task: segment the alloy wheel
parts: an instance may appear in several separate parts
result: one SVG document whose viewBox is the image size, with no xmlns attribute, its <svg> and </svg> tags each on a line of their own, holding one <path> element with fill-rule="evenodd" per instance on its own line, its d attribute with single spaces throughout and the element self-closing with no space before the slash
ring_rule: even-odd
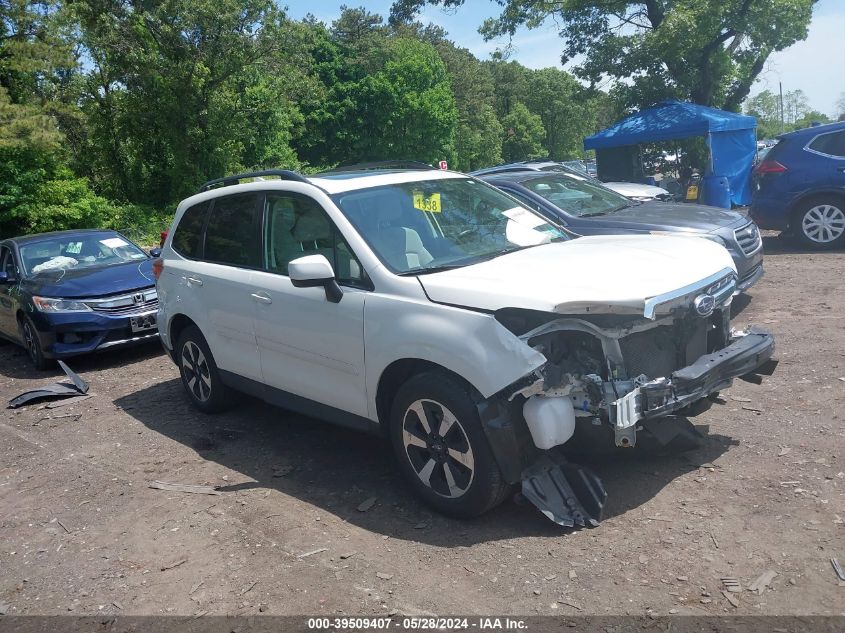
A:
<svg viewBox="0 0 845 633">
<path fill-rule="evenodd" d="M 209 366 L 207 360 L 202 351 L 196 343 L 189 340 L 183 346 L 181 359 L 182 369 L 186 384 L 191 393 L 201 402 L 207 402 L 211 395 L 211 386 Z"/>
<path fill-rule="evenodd" d="M 828 204 L 820 204 L 809 209 L 802 218 L 802 231 L 807 238 L 819 244 L 828 244 L 837 240 L 845 233 L 845 212 L 838 207 Z"/>
<path fill-rule="evenodd" d="M 38 351 L 37 351 L 35 335 L 29 323 L 24 323 L 23 328 L 24 345 L 28 354 L 33 361 L 37 362 L 38 358 Z"/>
<path fill-rule="evenodd" d="M 434 400 L 421 399 L 412 403 L 407 409 L 403 418 L 402 437 L 405 452 L 414 471 L 421 482 L 439 495 L 449 498 L 457 498 L 466 493 L 473 481 L 475 466 L 473 452 L 465 429 L 450 410 Z"/>
</svg>

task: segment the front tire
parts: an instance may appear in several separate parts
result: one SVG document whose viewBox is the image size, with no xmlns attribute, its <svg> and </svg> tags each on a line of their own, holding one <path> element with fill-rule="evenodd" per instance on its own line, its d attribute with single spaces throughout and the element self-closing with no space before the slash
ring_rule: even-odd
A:
<svg viewBox="0 0 845 633">
<path fill-rule="evenodd" d="M 179 337 L 176 348 L 177 360 L 183 385 L 193 405 L 204 413 L 217 413 L 225 410 L 232 405 L 234 398 L 231 389 L 224 384 L 209 347 L 198 327 L 192 325 L 187 327 Z"/>
<path fill-rule="evenodd" d="M 392 407 L 390 426 L 391 441 L 402 474 L 421 497 L 431 506 L 443 514 L 460 518 L 474 517 L 487 512 L 505 499 L 510 488 L 505 482 L 487 441 L 470 388 L 463 382 L 444 372 L 428 372 L 411 378 L 398 391 Z"/>
<path fill-rule="evenodd" d="M 20 322 L 21 334 L 21 338 L 23 345 L 32 364 L 37 370 L 42 371 L 50 369 L 55 365 L 54 361 L 45 357 L 38 334 L 37 330 L 29 318 L 23 316 Z"/>
<path fill-rule="evenodd" d="M 803 204 L 796 213 L 793 228 L 794 234 L 803 245 L 814 250 L 822 250 L 834 248 L 845 244 L 845 199 L 831 197 L 827 198 L 815 198 Z"/>
</svg>

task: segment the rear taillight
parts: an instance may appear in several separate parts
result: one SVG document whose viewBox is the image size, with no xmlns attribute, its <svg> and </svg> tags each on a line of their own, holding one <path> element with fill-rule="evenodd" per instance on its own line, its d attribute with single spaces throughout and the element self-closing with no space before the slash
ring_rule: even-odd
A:
<svg viewBox="0 0 845 633">
<path fill-rule="evenodd" d="M 160 234 L 160 247 L 163 247 L 165 242 L 168 235 L 168 231 L 162 231 Z"/>
<path fill-rule="evenodd" d="M 152 262 L 152 271 L 157 281 L 159 279 L 164 267 L 164 262 L 160 257 L 156 257 Z"/>
<path fill-rule="evenodd" d="M 765 160 L 758 164 L 754 171 L 754 173 L 758 175 L 782 173 L 787 171 L 787 167 L 775 160 Z"/>
</svg>

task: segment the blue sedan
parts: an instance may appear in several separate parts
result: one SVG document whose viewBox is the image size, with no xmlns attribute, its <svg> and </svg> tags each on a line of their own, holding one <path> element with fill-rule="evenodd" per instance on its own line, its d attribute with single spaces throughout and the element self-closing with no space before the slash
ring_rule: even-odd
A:
<svg viewBox="0 0 845 633">
<path fill-rule="evenodd" d="M 157 340 L 156 314 L 158 303 L 151 256 L 121 234 L 107 230 L 74 230 L 30 235 L 0 241 L 0 336 L 24 346 L 34 366 L 39 369 L 49 368 L 54 360 L 115 347 Z"/>
</svg>

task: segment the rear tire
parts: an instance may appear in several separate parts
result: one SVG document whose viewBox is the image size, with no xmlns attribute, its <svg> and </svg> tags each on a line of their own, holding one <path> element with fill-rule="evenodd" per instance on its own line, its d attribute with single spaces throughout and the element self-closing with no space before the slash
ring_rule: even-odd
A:
<svg viewBox="0 0 845 633">
<path fill-rule="evenodd" d="M 470 387 L 450 374 L 436 371 L 414 376 L 399 388 L 393 403 L 390 422 L 391 442 L 402 474 L 426 503 L 445 515 L 461 518 L 469 518 L 483 514 L 502 502 L 510 491 L 495 460 L 482 426 Z"/>
<path fill-rule="evenodd" d="M 192 325 L 185 328 L 179 337 L 175 351 L 183 385 L 193 405 L 204 413 L 215 413 L 223 411 L 232 406 L 234 399 L 234 392 L 223 383 L 209 346 L 198 327 Z"/>
<path fill-rule="evenodd" d="M 46 358 L 43 351 L 37 330 L 31 320 L 27 317 L 21 317 L 19 324 L 21 332 L 21 339 L 30 361 L 35 368 L 40 371 L 44 371 L 53 368 L 55 364 L 54 360 Z"/>
<path fill-rule="evenodd" d="M 800 208 L 795 213 L 793 225 L 793 233 L 801 244 L 813 250 L 823 250 L 830 249 L 845 245 L 845 199 L 832 196 L 827 196 L 812 199 L 801 204 Z"/>
</svg>

